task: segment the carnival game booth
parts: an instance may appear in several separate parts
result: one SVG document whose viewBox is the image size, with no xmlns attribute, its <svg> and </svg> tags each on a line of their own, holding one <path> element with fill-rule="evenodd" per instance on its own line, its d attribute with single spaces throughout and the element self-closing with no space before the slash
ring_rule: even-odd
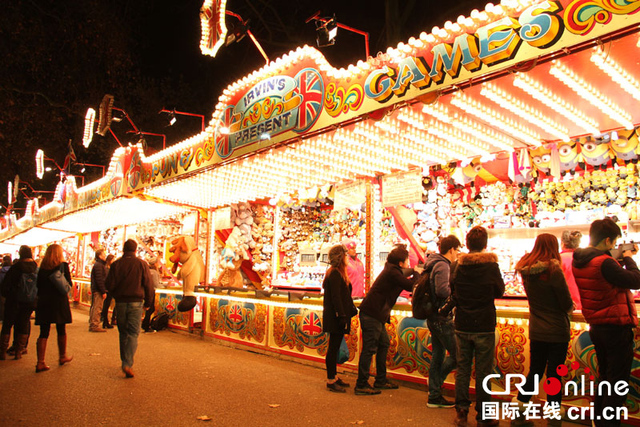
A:
<svg viewBox="0 0 640 427">
<path fill-rule="evenodd" d="M 637 174 L 632 165 L 637 161 L 637 93 L 638 5 L 578 1 L 548 2 L 505 2 L 456 20 L 345 69 L 335 70 L 314 48 L 302 47 L 231 84 L 221 96 L 209 128 L 198 143 L 186 142 L 173 148 L 173 159 L 194 154 L 200 162 L 157 179 L 150 177 L 144 194 L 181 203 L 197 200 L 201 208 L 222 211 L 219 221 L 245 228 L 244 237 L 255 231 L 243 211 L 262 211 L 272 225 L 257 234 L 270 257 L 259 281 L 247 274 L 243 284 L 258 288 L 250 298 L 246 290 L 208 296 L 208 315 L 204 326 L 205 334 L 267 350 L 321 361 L 327 346 L 321 331 L 319 300 L 297 291 L 279 300 L 272 291 L 284 286 L 317 289 L 321 276 L 321 261 L 327 247 L 345 237 L 332 225 L 331 214 L 350 220 L 351 213 L 335 213 L 336 204 L 364 215 L 364 225 L 345 233 L 363 245 L 368 285 L 386 248 L 400 239 L 409 242 L 417 259 L 444 234 L 461 234 L 477 223 L 491 228 L 492 248 L 500 252 L 502 270 L 513 275 L 508 280 L 509 294 L 521 299 L 500 301 L 496 356 L 498 373 L 526 373 L 528 348 L 527 327 L 528 310 L 512 267 L 540 231 L 559 233 L 566 228 L 586 230 L 591 220 L 615 213 L 624 226 L 627 239 L 635 232 Z M 430 360 L 429 331 L 409 316 L 408 306 L 400 304 L 394 312 L 390 331 L 394 345 L 389 356 L 389 368 L 395 376 L 423 382 Z M 569 378 L 578 380 L 586 368 L 595 371 L 593 350 L 581 314 L 575 313 L 569 361 L 578 363 Z M 252 260 L 250 239 L 244 244 L 223 245 L 228 259 L 221 270 L 231 270 L 237 248 L 243 255 L 239 265 Z M 348 367 L 355 367 L 359 338 L 356 318 L 349 345 L 352 351 Z M 638 392 L 635 376 L 629 403 L 636 417 Z M 585 396 L 571 396 L 564 401 L 583 405 Z M 152 163 L 167 159 L 167 153 L 159 153 Z M 618 189 L 601 185 L 614 180 Z M 228 277 L 218 271 L 209 277 Z"/>
<path fill-rule="evenodd" d="M 392 243 L 408 242 L 415 262 L 419 262 L 443 234 L 461 235 L 477 223 L 491 228 L 491 247 L 501 255 L 501 269 L 507 275 L 540 231 L 559 233 L 566 228 L 586 230 L 591 220 L 615 213 L 629 239 L 637 232 L 637 168 L 640 87 L 638 73 L 639 4 L 578 1 L 506 1 L 469 14 L 345 69 L 334 69 L 315 48 L 301 47 L 230 85 L 222 94 L 206 131 L 147 158 L 138 147 L 122 172 L 128 195 L 140 200 L 206 212 L 209 226 L 206 246 L 207 278 L 198 295 L 203 307 L 202 333 L 241 345 L 321 362 L 328 346 L 321 327 L 322 303 L 318 290 L 323 271 L 322 257 L 330 246 L 347 238 L 355 239 L 364 258 L 366 287 L 370 285 Z M 497 335 L 495 389 L 505 388 L 504 374 L 528 372 L 528 310 L 516 277 L 508 278 L 510 298 L 499 301 Z M 408 303 L 396 305 L 388 329 L 392 343 L 388 359 L 389 375 L 424 384 L 430 361 L 430 334 L 424 322 L 412 318 Z M 597 372 L 595 354 L 581 313 L 574 313 L 568 362 L 572 362 L 567 379 L 584 383 L 585 372 Z M 357 316 L 348 341 L 351 356 L 345 368 L 356 369 L 360 340 Z M 640 419 L 638 375 L 633 375 L 628 404 L 631 418 Z M 591 396 L 574 395 L 562 400 L 567 404 L 586 405 Z M 161 291 L 159 304 L 169 307 L 174 293 Z M 203 28 L 203 37 L 213 33 Z"/>
</svg>

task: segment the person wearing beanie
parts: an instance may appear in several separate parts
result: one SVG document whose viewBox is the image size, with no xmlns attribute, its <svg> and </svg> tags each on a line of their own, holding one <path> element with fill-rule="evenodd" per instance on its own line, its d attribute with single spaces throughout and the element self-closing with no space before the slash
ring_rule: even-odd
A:
<svg viewBox="0 0 640 427">
<path fill-rule="evenodd" d="M 123 245 L 123 256 L 114 262 L 109 270 L 106 281 L 106 287 L 116 301 L 115 311 L 117 315 L 117 324 L 119 335 L 121 363 L 121 368 L 127 378 L 135 377 L 132 368 L 141 326 L 143 308 L 148 308 L 153 305 L 154 293 L 153 285 L 151 280 L 149 268 L 146 262 L 136 256 L 137 242 L 129 238 Z"/>
<path fill-rule="evenodd" d="M 345 334 L 350 334 L 351 319 L 358 313 L 351 297 L 352 290 L 346 271 L 347 253 L 343 245 L 336 245 L 331 248 L 328 254 L 330 266 L 325 275 L 323 283 L 324 294 L 323 303 L 323 331 L 329 335 L 329 343 L 325 361 L 327 373 L 327 386 L 328 391 L 343 393 L 349 385 L 337 376 L 337 362 L 339 349 Z"/>
</svg>

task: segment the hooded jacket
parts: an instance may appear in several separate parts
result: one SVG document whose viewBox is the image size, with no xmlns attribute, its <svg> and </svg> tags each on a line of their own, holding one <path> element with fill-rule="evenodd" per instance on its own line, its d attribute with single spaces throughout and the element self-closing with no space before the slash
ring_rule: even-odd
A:
<svg viewBox="0 0 640 427">
<path fill-rule="evenodd" d="M 457 302 L 455 316 L 455 327 L 456 331 L 471 333 L 494 333 L 496 324 L 496 312 L 494 299 L 502 297 L 505 287 L 504 282 L 497 262 L 498 258 L 494 253 L 474 252 L 467 254 L 460 254 L 456 263 L 452 268 L 453 274 L 451 286 Z"/>
<path fill-rule="evenodd" d="M 574 305 L 560 262 L 556 260 L 549 261 L 539 261 L 527 268 L 517 270 L 521 275 L 529 304 L 530 317 L 529 336 L 531 340 L 556 343 L 566 342 L 570 341 L 570 320 L 569 315 Z"/>
<path fill-rule="evenodd" d="M 402 269 L 397 265 L 386 262 L 383 271 L 378 275 L 371 288 L 359 307 L 360 312 L 372 317 L 383 323 L 390 323 L 390 313 L 400 294 L 403 290 L 412 291 L 414 284 L 420 276 L 411 270 L 413 277 L 409 278 L 405 277 Z"/>
<path fill-rule="evenodd" d="M 428 256 L 424 268 L 425 271 L 429 271 L 429 276 L 431 288 L 431 291 L 434 292 L 436 307 L 439 308 L 443 305 L 446 299 L 451 295 L 450 278 L 451 262 L 441 254 L 434 253 Z"/>
<path fill-rule="evenodd" d="M 640 289 L 640 271 L 631 256 L 623 258 L 624 268 L 607 252 L 591 247 L 581 249 L 576 249 L 573 258 L 573 272 L 580 294 L 583 315 L 590 325 L 623 325 L 638 326 L 636 307 L 630 289 Z"/>
</svg>

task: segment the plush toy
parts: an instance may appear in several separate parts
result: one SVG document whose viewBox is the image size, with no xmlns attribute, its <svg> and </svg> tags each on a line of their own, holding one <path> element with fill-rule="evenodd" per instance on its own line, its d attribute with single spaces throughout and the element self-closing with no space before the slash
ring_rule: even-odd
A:
<svg viewBox="0 0 640 427">
<path fill-rule="evenodd" d="M 618 131 L 618 139 L 611 139 L 610 144 L 612 150 L 618 160 L 624 161 L 625 164 L 638 161 L 639 142 L 635 130 L 628 131 Z"/>
<path fill-rule="evenodd" d="M 563 142 L 558 145 L 558 151 L 560 162 L 560 169 L 561 173 L 574 173 L 577 167 L 579 162 L 581 162 L 581 157 L 578 151 L 578 147 L 576 141 L 569 141 L 567 142 Z"/>
<path fill-rule="evenodd" d="M 172 272 L 175 274 L 179 264 L 182 267 L 178 273 L 178 278 L 183 280 L 183 297 L 181 301 L 178 305 L 178 310 L 182 312 L 190 311 L 196 305 L 195 286 L 205 280 L 205 270 L 203 258 L 192 236 L 178 236 L 171 241 L 172 247 L 168 250 L 173 254 L 169 260 L 173 263 Z"/>
<path fill-rule="evenodd" d="M 224 249 L 222 248 L 220 266 L 224 269 L 218 279 L 218 283 L 223 286 L 243 288 L 243 283 L 242 273 L 240 271 L 240 267 L 243 261 L 249 259 L 248 252 L 249 246 L 246 242 L 246 238 L 244 234 L 237 225 L 227 238 Z"/>
<path fill-rule="evenodd" d="M 600 138 L 587 137 L 582 143 L 582 155 L 586 163 L 594 167 L 596 170 L 600 168 L 605 168 L 608 163 L 613 157 L 612 151 L 609 144 L 609 136 Z"/>
</svg>

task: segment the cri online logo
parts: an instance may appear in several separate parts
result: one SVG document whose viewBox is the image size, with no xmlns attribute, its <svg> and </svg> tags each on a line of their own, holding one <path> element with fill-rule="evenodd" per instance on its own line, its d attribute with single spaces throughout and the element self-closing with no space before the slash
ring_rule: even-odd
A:
<svg viewBox="0 0 640 427">
<path fill-rule="evenodd" d="M 607 381 L 600 381 L 596 389 L 594 374 L 593 376 L 589 367 L 584 369 L 581 381 L 566 381 L 564 385 L 564 395 L 580 395 L 584 396 L 589 395 L 594 396 L 597 390 L 599 395 L 611 395 L 612 391 L 621 396 L 626 396 L 629 390 L 629 386 L 627 382 L 623 380 L 616 382 L 613 386 Z M 530 392 L 523 389 L 526 382 L 526 376 L 519 374 L 505 374 L 505 391 L 491 391 L 490 386 L 491 379 L 500 379 L 500 374 L 490 374 L 483 379 L 482 386 L 485 392 L 491 395 L 508 395 L 512 393 L 511 386 L 512 384 L 518 392 L 524 396 L 534 396 L 539 394 L 540 375 L 534 374 L 533 388 Z M 548 396 L 552 396 L 562 392 L 562 382 L 557 378 L 547 378 L 543 385 L 543 389 Z M 556 374 L 562 377 L 568 375 L 569 369 L 564 363 L 556 367 Z M 578 362 L 571 362 L 572 371 L 576 371 L 580 366 Z"/>
</svg>

